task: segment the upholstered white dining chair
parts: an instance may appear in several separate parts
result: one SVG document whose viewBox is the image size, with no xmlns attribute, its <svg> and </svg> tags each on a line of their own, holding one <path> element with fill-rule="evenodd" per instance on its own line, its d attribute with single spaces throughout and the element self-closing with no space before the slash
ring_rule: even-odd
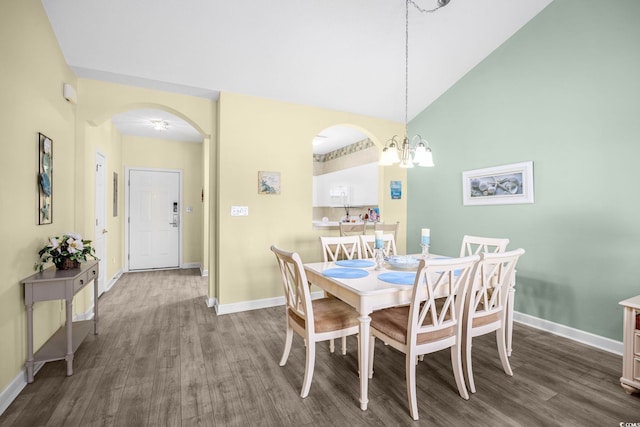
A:
<svg viewBox="0 0 640 427">
<path fill-rule="evenodd" d="M 286 327 L 285 346 L 279 365 L 285 366 L 291 349 L 294 331 L 304 339 L 306 347 L 306 354 L 305 371 L 301 393 L 302 398 L 308 397 L 315 365 L 315 355 L 316 343 L 357 334 L 359 329 L 358 314 L 352 307 L 336 298 L 311 299 L 309 285 L 300 256 L 296 253 L 283 251 L 272 244 L 271 249 L 275 254 L 281 274 L 286 300 Z"/>
<path fill-rule="evenodd" d="M 327 237 L 323 236 L 320 238 L 323 254 L 323 258 L 325 262 L 332 261 L 337 261 L 343 259 L 358 259 L 362 258 L 361 245 L 359 235 L 354 235 L 352 236 L 337 236 L 335 237 L 331 236 Z"/>
<path fill-rule="evenodd" d="M 472 393 L 476 392 L 472 366 L 472 339 L 495 331 L 498 354 L 505 374 L 512 376 L 513 374 L 508 358 L 506 344 L 506 320 L 507 312 L 506 307 L 509 293 L 509 289 L 519 257 L 526 252 L 521 248 L 511 251 L 496 253 L 485 253 L 481 254 L 482 259 L 477 263 L 473 280 L 469 286 L 464 311 L 463 338 L 464 372 L 469 389 Z"/>
<path fill-rule="evenodd" d="M 464 300 L 475 263 L 481 258 L 477 255 L 460 258 L 446 258 L 420 261 L 413 286 L 411 302 L 409 306 L 401 306 L 375 311 L 371 314 L 370 331 L 371 329 L 369 378 L 372 378 L 375 343 L 375 337 L 405 354 L 405 373 L 410 414 L 414 420 L 419 420 L 416 391 L 416 363 L 418 356 L 450 348 L 453 371 L 458 391 L 461 397 L 468 399 L 469 395 L 465 385 L 461 355 L 462 327 L 462 311 L 464 307 Z"/>
<path fill-rule="evenodd" d="M 374 258 L 375 235 L 360 235 L 362 254 L 364 258 Z M 383 252 L 385 256 L 393 256 L 397 253 L 394 234 L 388 233 L 390 234 L 383 234 Z"/>
<path fill-rule="evenodd" d="M 466 235 L 465 235 L 463 237 L 460 255 L 461 257 L 471 255 L 482 253 L 489 253 L 504 252 L 509 242 L 509 238 L 494 238 Z"/>
</svg>

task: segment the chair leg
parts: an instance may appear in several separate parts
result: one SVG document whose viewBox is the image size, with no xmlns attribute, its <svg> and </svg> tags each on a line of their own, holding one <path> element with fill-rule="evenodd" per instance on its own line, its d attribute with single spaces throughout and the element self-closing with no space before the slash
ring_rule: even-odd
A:
<svg viewBox="0 0 640 427">
<path fill-rule="evenodd" d="M 346 355 L 347 350 L 346 349 L 347 338 L 348 337 L 344 336 L 342 338 L 342 355 Z"/>
<path fill-rule="evenodd" d="M 498 352 L 502 365 L 504 372 L 510 376 L 514 376 L 508 359 L 506 341 L 506 332 L 504 328 L 499 328 L 501 329 L 496 330 L 496 338 L 497 342 Z"/>
<path fill-rule="evenodd" d="M 407 393 L 410 412 L 411 415 L 414 420 L 418 420 L 419 418 L 418 413 L 416 391 L 416 381 L 415 377 L 416 369 L 416 355 L 410 355 L 409 351 L 405 356 L 406 381 Z"/>
<path fill-rule="evenodd" d="M 286 363 L 289 355 L 292 344 L 293 332 L 293 330 L 287 325 L 286 331 L 285 344 L 285 345 L 282 357 L 279 363 L 279 366 L 285 366 Z"/>
<path fill-rule="evenodd" d="M 308 396 L 313 375 L 314 371 L 315 361 L 315 348 L 316 344 L 313 340 L 307 343 L 306 352 L 306 360 L 305 371 L 302 388 L 301 395 L 302 398 L 306 398 Z"/>
<path fill-rule="evenodd" d="M 335 344 L 334 339 L 330 339 L 329 342 L 329 349 L 330 353 L 334 353 L 335 349 Z"/>
<path fill-rule="evenodd" d="M 465 337 L 463 344 L 463 357 L 466 359 L 463 365 L 465 377 L 468 385 L 469 391 L 474 394 L 476 391 L 475 385 L 472 368 L 472 357 L 471 353 L 472 345 L 472 337 L 469 335 Z"/>
<path fill-rule="evenodd" d="M 467 400 L 469 399 L 469 395 L 465 384 L 462 366 L 461 346 L 457 344 L 451 347 L 451 359 L 455 381 L 460 395 L 463 399 Z"/>
</svg>

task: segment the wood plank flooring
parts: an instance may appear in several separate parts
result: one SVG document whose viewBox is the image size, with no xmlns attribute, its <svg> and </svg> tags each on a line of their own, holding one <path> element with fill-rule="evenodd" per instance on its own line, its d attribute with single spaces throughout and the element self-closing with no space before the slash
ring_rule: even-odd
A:
<svg viewBox="0 0 640 427">
<path fill-rule="evenodd" d="M 284 342 L 283 307 L 219 316 L 205 305 L 206 282 L 195 269 L 125 274 L 111 290 L 100 298 L 100 335 L 89 335 L 76 353 L 73 376 L 65 377 L 64 361 L 47 363 L 1 417 L 0 426 L 407 426 L 416 425 L 449 426 L 618 426 L 622 423 L 640 423 L 640 396 L 625 394 L 619 384 L 621 357 L 521 325 L 514 325 L 513 378 L 502 372 L 493 336 L 474 339 L 474 367 L 477 391 L 467 402 L 458 396 L 447 351 L 427 356 L 417 369 L 420 422 L 411 420 L 407 406 L 403 355 L 377 341 L 374 378 L 369 382 L 369 411 L 360 411 L 358 399 L 357 350 L 355 337 L 348 338 L 348 355 L 329 354 L 327 344 L 318 346 L 316 368 L 309 397 L 303 400 L 299 396 L 304 370 L 304 343 L 297 335 L 286 367 L 278 366 Z"/>
</svg>

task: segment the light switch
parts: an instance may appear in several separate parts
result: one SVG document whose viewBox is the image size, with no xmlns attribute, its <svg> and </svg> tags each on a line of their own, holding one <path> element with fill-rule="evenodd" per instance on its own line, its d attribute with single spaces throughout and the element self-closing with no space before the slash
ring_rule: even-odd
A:
<svg viewBox="0 0 640 427">
<path fill-rule="evenodd" d="M 232 206 L 231 209 L 231 216 L 248 216 L 248 206 Z"/>
<path fill-rule="evenodd" d="M 187 206 L 186 209 L 186 213 L 192 213 L 192 208 L 191 206 Z"/>
</svg>

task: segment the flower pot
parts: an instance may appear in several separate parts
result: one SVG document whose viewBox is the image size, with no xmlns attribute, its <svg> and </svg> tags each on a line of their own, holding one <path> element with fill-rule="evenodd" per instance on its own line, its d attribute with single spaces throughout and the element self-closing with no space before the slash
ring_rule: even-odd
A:
<svg viewBox="0 0 640 427">
<path fill-rule="evenodd" d="M 72 269 L 79 268 L 80 264 L 77 260 L 73 260 L 68 258 L 65 258 L 60 261 L 55 263 L 57 269 L 60 270 L 67 270 Z"/>
</svg>

